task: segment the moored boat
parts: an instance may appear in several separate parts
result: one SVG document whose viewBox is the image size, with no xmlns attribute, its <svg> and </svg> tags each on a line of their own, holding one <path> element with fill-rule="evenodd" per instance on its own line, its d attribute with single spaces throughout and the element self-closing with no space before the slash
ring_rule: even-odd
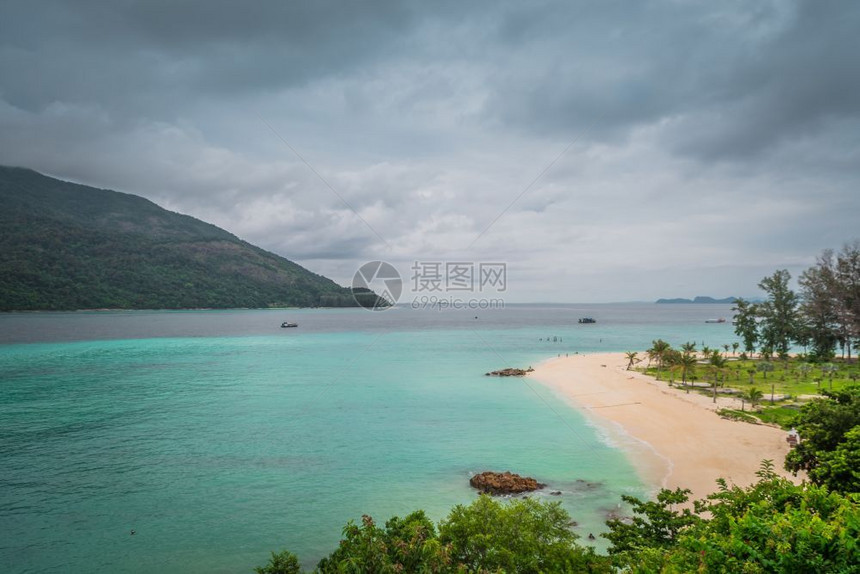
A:
<svg viewBox="0 0 860 574">
<path fill-rule="evenodd" d="M 298 324 L 296 323 L 286 322 L 286 321 L 281 324 L 281 328 L 293 328 L 298 327 Z"/>
</svg>

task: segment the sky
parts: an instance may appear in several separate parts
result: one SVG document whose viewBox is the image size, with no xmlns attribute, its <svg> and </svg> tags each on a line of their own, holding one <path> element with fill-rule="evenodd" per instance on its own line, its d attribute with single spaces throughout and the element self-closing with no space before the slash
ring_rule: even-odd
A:
<svg viewBox="0 0 860 574">
<path fill-rule="evenodd" d="M 507 270 L 507 302 L 614 302 L 672 297 L 757 295 L 759 279 L 783 267 L 797 276 L 821 251 L 860 237 L 860 3 L 849 1 L 728 1 L 332 2 L 120 1 L 0 1 L 0 164 L 26 167 L 63 179 L 141 195 L 169 209 L 201 218 L 347 286 L 363 262 L 390 261 L 408 281 L 414 262 L 505 263 Z"/>
</svg>

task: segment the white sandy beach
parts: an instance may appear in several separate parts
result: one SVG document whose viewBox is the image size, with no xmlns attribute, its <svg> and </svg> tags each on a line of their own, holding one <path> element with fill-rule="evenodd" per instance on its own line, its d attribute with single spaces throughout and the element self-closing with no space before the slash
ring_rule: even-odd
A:
<svg viewBox="0 0 860 574">
<path fill-rule="evenodd" d="M 593 421 L 613 435 L 622 437 L 643 479 L 655 487 L 690 488 L 693 498 L 702 498 L 717 489 L 716 478 L 723 477 L 731 484 L 748 485 L 758 480 L 755 474 L 764 459 L 772 459 L 778 473 L 799 481 L 781 468 L 789 448 L 785 440 L 786 432 L 776 428 L 721 419 L 713 410 L 723 406 L 734 406 L 731 398 L 718 398 L 717 405 L 708 397 L 674 388 L 639 373 L 625 370 L 627 362 L 623 353 L 576 355 L 550 360 L 538 366 L 530 377 L 554 390 L 573 405 L 586 411 Z"/>
</svg>

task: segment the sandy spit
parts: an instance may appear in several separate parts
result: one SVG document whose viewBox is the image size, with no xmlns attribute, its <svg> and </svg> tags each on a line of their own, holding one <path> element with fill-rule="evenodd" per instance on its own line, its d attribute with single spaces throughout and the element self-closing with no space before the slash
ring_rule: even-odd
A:
<svg viewBox="0 0 860 574">
<path fill-rule="evenodd" d="M 724 406 L 738 407 L 732 398 L 718 398 L 717 405 L 708 397 L 674 388 L 643 374 L 625 370 L 627 362 L 623 353 L 602 353 L 556 358 L 539 365 L 530 378 L 549 387 L 573 406 L 584 411 L 593 422 L 624 445 L 642 478 L 655 489 L 683 487 L 692 490 L 692 498 L 702 498 L 717 490 L 716 479 L 721 476 L 731 484 L 746 486 L 758 480 L 755 474 L 764 458 L 773 460 L 777 471 L 797 482 L 799 479 L 782 470 L 782 463 L 789 448 L 785 440 L 786 432 L 777 428 L 722 419 L 713 411 Z"/>
</svg>

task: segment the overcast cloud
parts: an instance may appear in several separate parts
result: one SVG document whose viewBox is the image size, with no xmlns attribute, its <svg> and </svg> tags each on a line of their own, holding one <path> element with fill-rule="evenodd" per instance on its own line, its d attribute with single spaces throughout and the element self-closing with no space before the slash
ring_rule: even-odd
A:
<svg viewBox="0 0 860 574">
<path fill-rule="evenodd" d="M 203 219 L 347 285 L 359 264 L 379 258 L 393 262 L 407 275 L 414 260 L 507 261 L 509 302 L 652 300 L 662 296 L 755 295 L 757 280 L 781 267 L 798 274 L 821 250 L 860 236 L 860 8 L 854 1 L 450 2 L 163 2 L 7 1 L 0 4 L 0 164 L 29 167 L 57 177 L 142 195 L 165 207 Z"/>
</svg>

